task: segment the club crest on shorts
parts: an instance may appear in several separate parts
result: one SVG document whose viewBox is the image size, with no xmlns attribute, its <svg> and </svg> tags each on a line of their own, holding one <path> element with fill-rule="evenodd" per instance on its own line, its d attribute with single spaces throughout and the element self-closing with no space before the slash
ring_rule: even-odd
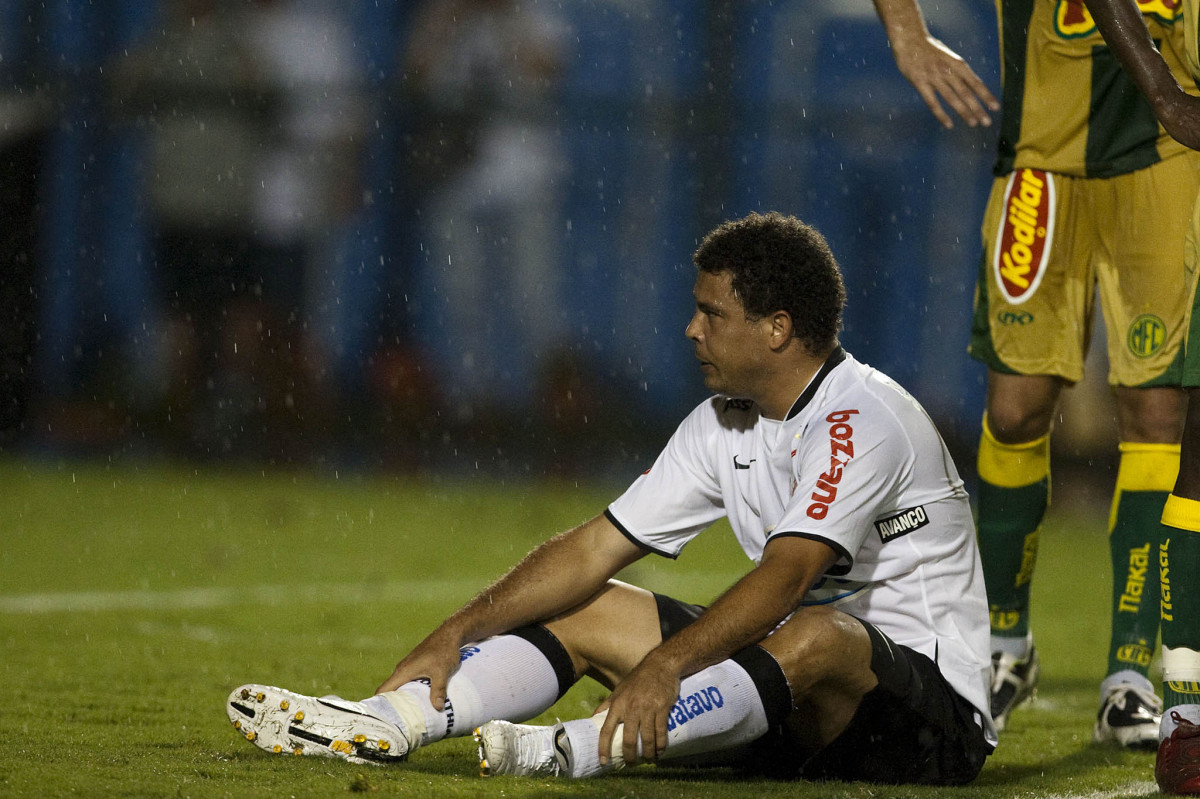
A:
<svg viewBox="0 0 1200 799">
<path fill-rule="evenodd" d="M 1010 175 L 1005 191 L 1003 204 L 1004 212 L 997 232 L 992 261 L 992 267 L 996 282 L 1007 302 L 1014 305 L 1021 304 L 1034 295 L 1042 279 L 1053 235 L 1055 205 L 1053 177 L 1038 170 L 1020 169 Z"/>
<path fill-rule="evenodd" d="M 1147 358 L 1159 352 L 1166 345 L 1167 335 L 1166 325 L 1161 318 L 1152 314 L 1142 314 L 1131 322 L 1127 335 L 1127 343 L 1130 351 L 1138 358 Z"/>
</svg>

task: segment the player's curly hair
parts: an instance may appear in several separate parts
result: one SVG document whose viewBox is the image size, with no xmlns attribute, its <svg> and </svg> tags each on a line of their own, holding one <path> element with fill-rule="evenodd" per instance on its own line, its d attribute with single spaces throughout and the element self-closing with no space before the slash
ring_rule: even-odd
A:
<svg viewBox="0 0 1200 799">
<path fill-rule="evenodd" d="M 836 345 L 846 299 L 846 293 L 839 267 L 824 237 L 814 228 L 794 217 L 772 212 L 764 214 L 752 213 L 743 219 L 727 221 L 708 234 L 693 255 L 693 262 L 698 269 L 709 273 L 730 272 L 732 289 L 741 302 L 749 319 L 760 319 L 782 309 L 790 315 L 798 338 L 812 355 L 821 355 Z"/>
</svg>

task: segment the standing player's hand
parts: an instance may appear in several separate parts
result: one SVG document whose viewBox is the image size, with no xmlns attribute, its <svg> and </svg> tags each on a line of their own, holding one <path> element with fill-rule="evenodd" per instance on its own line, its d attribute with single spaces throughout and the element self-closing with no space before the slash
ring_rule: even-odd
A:
<svg viewBox="0 0 1200 799">
<path fill-rule="evenodd" d="M 613 736 L 619 725 L 623 724 L 622 755 L 626 764 L 633 765 L 640 759 L 656 760 L 667 747 L 667 725 L 670 714 L 679 696 L 680 680 L 673 671 L 656 667 L 646 659 L 630 673 L 598 708 L 597 713 L 607 710 L 607 716 L 600 731 L 599 756 L 601 764 L 608 763 L 612 757 Z"/>
<path fill-rule="evenodd" d="M 1200 150 L 1200 99 L 1180 90 L 1171 96 L 1158 113 L 1164 127 L 1171 136 L 1189 148 Z"/>
<path fill-rule="evenodd" d="M 391 676 L 376 689 L 375 694 L 396 690 L 405 683 L 420 679 L 428 679 L 430 686 L 430 702 L 437 711 L 444 710 L 448 680 L 458 668 L 461 661 L 460 649 L 457 637 L 438 629 L 423 641 L 398 663 Z"/>
<path fill-rule="evenodd" d="M 1001 106 L 984 83 L 961 57 L 935 37 L 923 35 L 892 42 L 893 53 L 899 70 L 917 90 L 933 114 L 945 128 L 953 128 L 953 121 L 939 101 L 939 96 L 970 126 L 990 126 L 992 120 L 987 111 L 999 112 Z"/>
</svg>

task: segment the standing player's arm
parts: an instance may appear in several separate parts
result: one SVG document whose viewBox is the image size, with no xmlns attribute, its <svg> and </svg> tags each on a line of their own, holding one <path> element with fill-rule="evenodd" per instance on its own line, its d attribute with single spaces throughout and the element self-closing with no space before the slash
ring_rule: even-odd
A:
<svg viewBox="0 0 1200 799">
<path fill-rule="evenodd" d="M 539 545 L 507 573 L 444 621 L 397 665 L 392 675 L 379 686 L 376 693 L 393 690 L 407 682 L 420 678 L 429 679 L 431 703 L 439 710 L 443 708 L 447 682 L 458 666 L 461 646 L 528 624 L 544 620 L 578 605 L 593 595 L 617 572 L 645 555 L 646 551 L 627 539 L 605 516 L 601 515 Z"/>
<path fill-rule="evenodd" d="M 1194 149 L 1200 149 L 1200 98 L 1189 95 L 1182 89 L 1155 45 L 1141 14 L 1134 0 L 1086 0 L 1087 7 L 1111 50 L 1152 106 L 1157 117 L 1169 134 L 1183 144 Z"/>
<path fill-rule="evenodd" d="M 610 742 L 618 724 L 624 723 L 623 755 L 627 763 L 636 762 L 639 738 L 646 757 L 658 757 L 666 747 L 668 718 L 679 694 L 681 679 L 766 638 L 800 604 L 806 592 L 837 558 L 833 549 L 824 543 L 806 538 L 783 536 L 768 541 L 759 565 L 736 582 L 694 622 L 652 650 L 618 686 L 600 707 L 609 711 L 600 733 L 600 759 L 606 763 L 610 756 Z"/>
<path fill-rule="evenodd" d="M 953 127 L 952 119 L 939 102 L 939 96 L 971 127 L 992 124 L 987 110 L 999 111 L 1001 106 L 981 79 L 959 55 L 930 34 L 917 0 L 874 0 L 876 11 L 886 30 L 898 68 L 917 90 L 935 117 L 947 128 Z"/>
</svg>

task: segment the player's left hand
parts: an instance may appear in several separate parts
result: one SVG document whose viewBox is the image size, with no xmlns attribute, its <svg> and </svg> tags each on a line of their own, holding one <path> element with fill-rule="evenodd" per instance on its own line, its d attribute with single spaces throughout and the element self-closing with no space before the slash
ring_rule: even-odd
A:
<svg viewBox="0 0 1200 799">
<path fill-rule="evenodd" d="M 1001 106 L 984 83 L 961 57 L 935 37 L 926 35 L 892 42 L 893 55 L 900 71 L 917 90 L 933 114 L 946 129 L 953 128 L 953 121 L 938 99 L 944 100 L 970 126 L 990 126 L 991 120 L 988 110 L 998 112 Z"/>
<path fill-rule="evenodd" d="M 598 708 L 597 713 L 607 710 L 608 715 L 600 731 L 599 756 L 601 764 L 609 763 L 612 755 L 611 747 L 618 725 L 623 724 L 622 755 L 626 764 L 632 765 L 642 760 L 656 760 L 667 747 L 667 722 L 679 695 L 680 681 L 676 673 L 645 660 L 621 682 Z"/>
</svg>

